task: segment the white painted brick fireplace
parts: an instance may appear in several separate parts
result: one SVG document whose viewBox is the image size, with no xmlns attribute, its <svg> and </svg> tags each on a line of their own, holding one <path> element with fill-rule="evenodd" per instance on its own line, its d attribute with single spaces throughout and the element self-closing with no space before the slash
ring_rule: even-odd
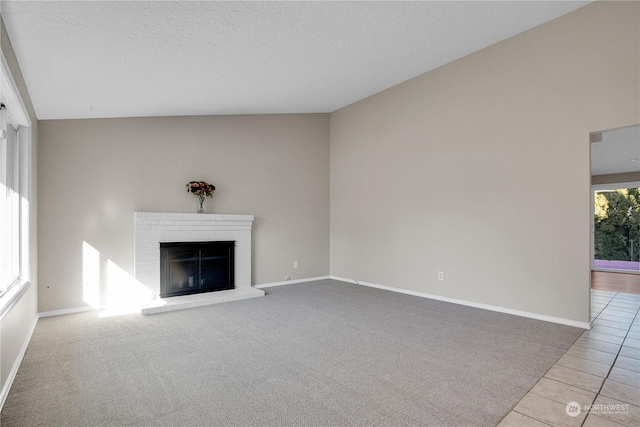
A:
<svg viewBox="0 0 640 427">
<path fill-rule="evenodd" d="M 134 271 L 136 279 L 150 289 L 156 299 L 142 309 L 142 314 L 150 314 L 255 297 L 264 295 L 264 291 L 251 287 L 251 232 L 254 215 L 233 215 L 170 213 L 134 212 L 134 252 L 135 256 Z M 199 241 L 235 241 L 234 267 L 235 289 L 223 291 L 164 298 L 159 298 L 160 290 L 160 242 L 197 242 Z"/>
</svg>

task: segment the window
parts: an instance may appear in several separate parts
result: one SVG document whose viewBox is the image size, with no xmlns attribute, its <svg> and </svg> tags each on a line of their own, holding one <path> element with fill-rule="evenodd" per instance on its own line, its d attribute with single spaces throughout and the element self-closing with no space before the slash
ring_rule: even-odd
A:
<svg viewBox="0 0 640 427">
<path fill-rule="evenodd" d="M 15 284 L 29 280 L 30 229 L 29 224 L 30 134 L 30 122 L 3 55 L 0 55 L 0 209 L 0 296 Z"/>
<path fill-rule="evenodd" d="M 19 279 L 20 274 L 20 219 L 19 166 L 18 134 L 15 125 L 9 120 L 6 107 L 2 104 L 0 112 L 1 116 L 0 141 L 0 194 L 0 238 L 1 245 L 0 250 L 0 291 L 4 291 L 7 287 Z"/>
<path fill-rule="evenodd" d="M 593 251 L 593 270 L 612 270 L 622 272 L 640 272 L 640 183 L 625 183 L 623 184 L 609 184 L 594 186 Z"/>
</svg>

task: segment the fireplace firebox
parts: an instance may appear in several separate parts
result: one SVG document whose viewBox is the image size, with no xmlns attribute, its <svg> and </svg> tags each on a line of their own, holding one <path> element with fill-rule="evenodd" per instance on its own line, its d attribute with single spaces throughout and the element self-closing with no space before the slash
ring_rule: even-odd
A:
<svg viewBox="0 0 640 427">
<path fill-rule="evenodd" d="M 215 241 L 213 242 L 186 242 L 160 243 L 160 297 L 166 297 L 235 289 L 234 278 L 234 241 Z"/>
</svg>

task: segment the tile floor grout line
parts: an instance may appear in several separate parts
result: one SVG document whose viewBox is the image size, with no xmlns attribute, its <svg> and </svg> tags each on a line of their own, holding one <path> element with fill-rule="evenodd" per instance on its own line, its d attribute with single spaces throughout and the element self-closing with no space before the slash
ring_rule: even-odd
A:
<svg viewBox="0 0 640 427">
<path fill-rule="evenodd" d="M 551 424 L 549 424 L 545 422 L 541 421 L 526 414 L 524 414 L 515 410 L 515 405 L 513 409 L 502 419 L 504 420 L 511 412 L 515 412 L 521 415 L 531 419 L 539 423 L 552 427 L 555 427 Z M 547 397 L 541 396 L 542 397 L 548 399 Z M 551 400 L 550 398 L 549 400 Z M 518 403 L 520 403 L 519 401 Z M 501 421 L 502 423 L 502 420 Z"/>
<path fill-rule="evenodd" d="M 603 309 L 599 311 L 595 318 L 590 322 L 590 329 L 591 329 L 593 324 L 599 317 L 602 312 L 608 307 L 611 302 L 618 294 L 618 292 L 616 292 L 614 296 L 613 295 L 609 301 L 608 301 Z M 590 296 L 590 309 L 591 307 L 591 294 Z"/>
<path fill-rule="evenodd" d="M 605 382 L 609 375 L 616 361 L 622 345 L 620 345 L 618 352 L 615 356 L 612 364 L 607 373 L 607 376 L 603 379 L 602 383 L 599 388 L 594 397 L 593 401 L 591 405 L 595 404 L 596 401 L 601 392 Z M 597 320 L 600 315 L 609 305 L 613 300 L 618 293 L 616 293 L 609 301 L 602 310 L 601 310 L 593 321 Z M 590 407 L 581 423 L 580 422 L 580 427 L 582 427 L 586 421 L 588 417 L 592 414 L 591 407 Z"/>
<path fill-rule="evenodd" d="M 611 372 L 617 361 L 627 336 L 636 318 L 638 318 L 638 312 L 640 312 L 640 308 L 638 308 L 628 328 L 624 338 L 616 355 L 613 362 L 596 395 L 592 404 L 593 406 L 597 399 L 601 394 L 603 388 L 607 379 L 608 379 Z M 590 414 L 596 416 L 598 415 L 592 412 L 593 408 L 589 408 L 589 410 L 587 413 L 580 426 L 581 427 L 583 426 Z M 615 299 L 615 295 L 612 299 L 603 310 Z"/>
<path fill-rule="evenodd" d="M 593 406 L 599 396 L 608 397 L 601 394 L 605 384 L 610 378 L 611 373 L 621 355 L 623 347 L 634 348 L 624 345 L 635 324 L 640 318 L 640 299 L 629 299 L 620 297 L 621 292 L 609 291 L 614 295 L 603 297 L 608 300 L 604 306 L 590 322 L 590 328 L 584 331 L 587 332 L 593 330 L 596 326 L 607 327 L 606 325 L 594 324 L 598 319 L 603 320 L 608 320 L 600 318 L 603 312 L 608 308 L 615 309 L 615 305 L 610 305 L 615 301 L 625 301 L 630 300 L 629 304 L 636 306 L 635 311 L 627 312 L 620 310 L 616 310 L 625 313 L 631 314 L 631 317 L 622 322 L 611 320 L 615 324 L 628 324 L 625 328 L 613 327 L 607 328 L 624 331 L 624 336 L 620 337 L 609 332 L 604 331 L 600 333 L 606 336 L 622 338 L 622 342 L 618 344 L 596 338 L 580 335 L 574 342 L 546 373 L 541 377 L 552 381 L 590 393 L 595 395 L 579 426 L 582 427 L 590 416 L 602 418 L 613 425 L 628 425 L 626 424 L 620 424 L 607 418 L 601 417 L 597 413 L 593 412 Z M 559 365 L 558 361 L 564 357 L 570 349 L 576 347 L 586 352 L 593 351 L 609 355 L 613 358 L 605 377 L 600 376 L 583 370 Z M 598 388 L 598 392 L 595 392 L 574 384 L 570 384 L 560 380 L 546 376 L 552 368 L 556 366 L 585 374 L 594 376 L 602 379 L 602 382 Z M 545 425 L 550 425 L 549 423 L 541 421 L 533 415 L 525 414 L 514 409 L 527 395 L 532 394 L 540 398 L 556 403 L 563 403 L 554 399 L 532 391 L 540 381 L 540 379 L 512 409 L 503 419 L 503 420 L 508 416 L 510 412 L 515 412 L 520 415 L 527 417 Z M 586 347 L 576 344 L 580 338 L 602 344 L 619 346 L 614 354 L 612 353 L 587 346 Z M 608 365 L 608 363 L 604 363 L 581 356 L 570 356 L 586 361 Z M 619 367 L 616 368 L 634 373 L 634 371 Z M 610 316 L 624 318 L 627 316 L 619 316 L 611 313 Z M 598 305 L 604 304 L 600 301 Z"/>
</svg>

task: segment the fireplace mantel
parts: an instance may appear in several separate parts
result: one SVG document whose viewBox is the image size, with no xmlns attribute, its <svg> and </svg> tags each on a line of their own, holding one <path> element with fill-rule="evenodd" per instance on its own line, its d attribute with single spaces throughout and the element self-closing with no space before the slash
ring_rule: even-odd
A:
<svg viewBox="0 0 640 427">
<path fill-rule="evenodd" d="M 136 279 L 150 289 L 156 300 L 142 309 L 143 314 L 148 314 L 241 299 L 264 295 L 264 291 L 251 287 L 251 232 L 254 215 L 249 215 L 134 212 L 134 272 Z M 198 241 L 235 241 L 235 265 L 234 272 L 236 289 L 211 293 L 160 299 L 160 243 L 177 242 L 196 242 Z"/>
</svg>

